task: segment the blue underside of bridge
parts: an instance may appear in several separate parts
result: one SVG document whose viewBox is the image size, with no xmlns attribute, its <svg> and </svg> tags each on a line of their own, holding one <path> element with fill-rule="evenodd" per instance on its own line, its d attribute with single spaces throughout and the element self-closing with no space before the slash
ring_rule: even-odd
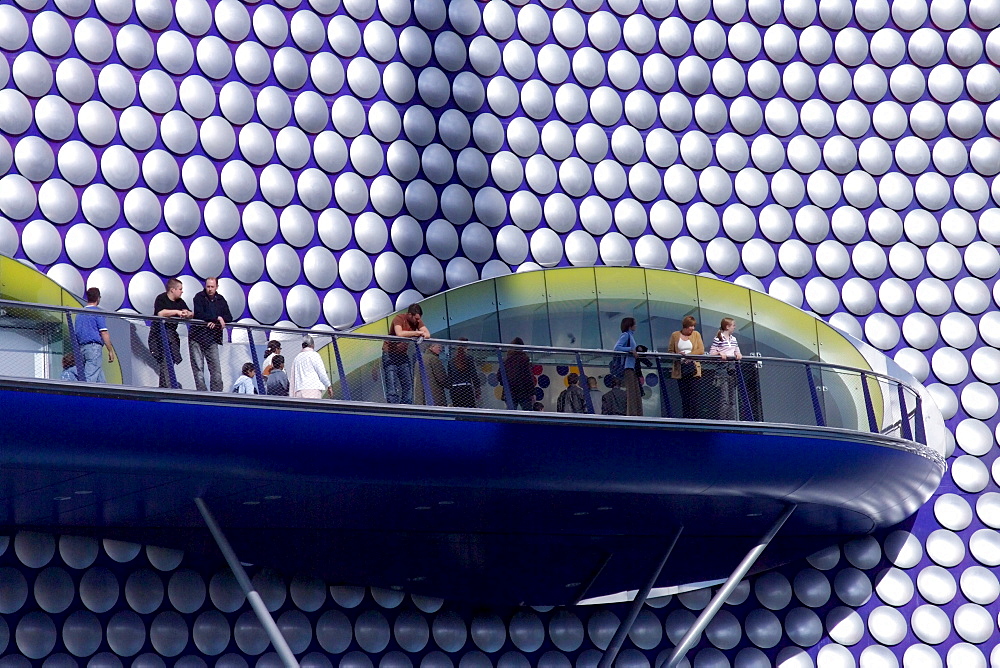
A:
<svg viewBox="0 0 1000 668">
<path fill-rule="evenodd" d="M 237 401 L 232 395 L 198 395 L 26 381 L 0 381 L 0 409 L 5 417 L 0 458 L 0 524 L 120 538 L 184 549 L 210 560 L 221 560 L 191 499 L 205 498 L 243 561 L 295 572 L 311 572 L 333 582 L 399 587 L 415 593 L 495 603 L 557 604 L 640 587 L 681 525 L 684 533 L 656 586 L 674 585 L 723 578 L 790 502 L 800 506 L 758 563 L 757 571 L 788 562 L 834 542 L 903 521 L 930 497 L 944 473 L 940 462 L 905 448 L 903 443 L 862 434 L 761 424 L 670 422 L 530 413 L 510 414 L 417 407 L 366 406 L 269 398 Z"/>
</svg>

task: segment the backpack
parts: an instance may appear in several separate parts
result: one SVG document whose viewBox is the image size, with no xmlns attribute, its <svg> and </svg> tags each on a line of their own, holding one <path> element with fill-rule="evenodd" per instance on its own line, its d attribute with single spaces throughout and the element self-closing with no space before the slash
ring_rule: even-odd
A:
<svg viewBox="0 0 1000 668">
<path fill-rule="evenodd" d="M 623 378 L 625 368 L 626 354 L 620 353 L 612 356 L 609 366 L 609 375 L 619 379 Z"/>
<path fill-rule="evenodd" d="M 557 412 L 582 413 L 587 413 L 585 400 L 581 391 L 575 392 L 569 387 L 561 392 L 557 400 Z M 569 409 L 567 412 L 567 399 L 569 402 Z"/>
</svg>

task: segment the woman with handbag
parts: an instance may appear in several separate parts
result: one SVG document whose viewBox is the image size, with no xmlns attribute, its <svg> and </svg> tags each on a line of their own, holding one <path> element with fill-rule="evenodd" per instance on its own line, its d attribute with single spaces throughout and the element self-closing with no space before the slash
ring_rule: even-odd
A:
<svg viewBox="0 0 1000 668">
<path fill-rule="evenodd" d="M 614 348 L 615 352 L 626 353 L 624 362 L 623 383 L 626 393 L 626 413 L 630 416 L 642 416 L 642 397 L 637 368 L 638 348 L 634 335 L 636 324 L 636 318 L 626 317 L 621 320 L 621 335 Z"/>
<path fill-rule="evenodd" d="M 668 345 L 668 352 L 685 356 L 674 360 L 671 377 L 677 381 L 682 403 L 682 417 L 686 419 L 695 419 L 699 417 L 698 410 L 702 371 L 701 363 L 686 357 L 691 356 L 705 355 L 705 349 L 703 340 L 699 332 L 695 330 L 697 322 L 693 316 L 687 315 L 682 321 L 681 329 L 672 333 Z"/>
</svg>

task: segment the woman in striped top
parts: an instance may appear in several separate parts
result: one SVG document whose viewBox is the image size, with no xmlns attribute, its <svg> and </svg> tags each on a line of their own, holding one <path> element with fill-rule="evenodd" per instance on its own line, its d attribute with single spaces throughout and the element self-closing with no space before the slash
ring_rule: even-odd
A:
<svg viewBox="0 0 1000 668">
<path fill-rule="evenodd" d="M 730 365 L 725 365 L 716 375 L 715 385 L 719 388 L 720 392 L 719 400 L 720 404 L 719 419 L 726 420 L 737 420 L 735 368 Z M 727 317 L 722 319 L 720 327 L 713 340 L 709 353 L 711 355 L 718 355 L 723 361 L 742 360 L 742 355 L 734 333 L 736 326 L 734 319 Z"/>
</svg>

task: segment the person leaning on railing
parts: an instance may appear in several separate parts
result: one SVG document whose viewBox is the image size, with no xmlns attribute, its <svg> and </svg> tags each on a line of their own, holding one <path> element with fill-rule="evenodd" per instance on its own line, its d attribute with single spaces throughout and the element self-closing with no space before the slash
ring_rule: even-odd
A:
<svg viewBox="0 0 1000 668">
<path fill-rule="evenodd" d="M 668 352 L 685 356 L 685 358 L 675 359 L 672 366 L 671 377 L 677 381 L 682 404 L 682 417 L 686 419 L 693 419 L 698 417 L 698 401 L 702 372 L 701 363 L 692 359 L 687 359 L 686 356 L 705 355 L 705 348 L 701 334 L 696 330 L 697 322 L 693 316 L 689 315 L 683 318 L 681 329 L 672 333 L 668 345 Z"/>
<path fill-rule="evenodd" d="M 382 354 L 382 366 L 387 404 L 412 404 L 413 370 L 409 355 L 410 347 L 408 341 L 392 341 L 388 340 L 383 343 Z M 409 304 L 406 313 L 395 316 L 390 324 L 388 334 L 392 336 L 410 338 L 430 338 L 430 333 L 422 321 L 422 309 L 418 303 Z"/>
<path fill-rule="evenodd" d="M 214 392 L 221 392 L 223 388 L 222 370 L 220 360 L 220 347 L 223 343 L 226 324 L 234 320 L 225 297 L 218 292 L 218 280 L 214 276 L 205 279 L 204 290 L 196 294 L 193 299 L 194 320 L 202 320 L 205 324 L 192 324 L 189 328 L 189 354 L 192 372 L 197 391 L 206 391 L 204 368 L 207 364 L 210 380 L 210 389 Z"/>
<path fill-rule="evenodd" d="M 167 352 L 168 349 L 174 366 L 182 361 L 179 335 L 177 331 L 178 324 L 175 320 L 166 322 L 153 322 L 149 333 L 148 342 L 151 354 L 158 363 L 159 388 L 171 388 L 171 383 Z M 182 298 L 183 284 L 177 278 L 170 278 L 166 284 L 166 291 L 155 298 L 153 310 L 155 315 L 160 317 L 189 319 L 193 317 L 193 313 Z M 163 338 L 164 332 L 166 337 L 165 342 Z"/>
<path fill-rule="evenodd" d="M 719 389 L 719 419 L 726 420 L 737 420 L 736 399 L 736 373 L 735 364 L 727 364 L 716 373 L 714 385 Z M 714 338 L 708 354 L 718 356 L 724 361 L 738 361 L 742 359 L 742 355 L 734 333 L 736 326 L 734 319 L 727 317 L 722 319 L 719 330 Z"/>
</svg>

